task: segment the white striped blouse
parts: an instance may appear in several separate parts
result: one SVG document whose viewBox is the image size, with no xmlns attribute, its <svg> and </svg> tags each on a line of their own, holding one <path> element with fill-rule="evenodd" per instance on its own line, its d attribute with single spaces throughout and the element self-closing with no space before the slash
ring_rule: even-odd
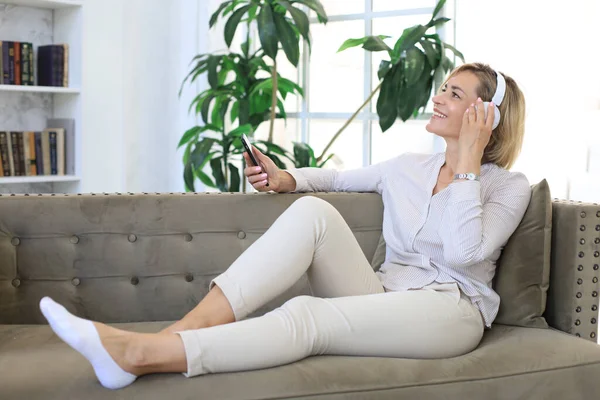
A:
<svg viewBox="0 0 600 400">
<path fill-rule="evenodd" d="M 457 283 L 461 289 L 481 311 L 486 326 L 490 327 L 498 312 L 500 301 L 498 294 L 491 288 L 496 264 L 504 246 L 520 222 L 529 203 L 531 192 L 529 182 L 523 173 L 509 171 L 490 163 L 481 166 L 480 181 L 456 181 L 432 196 L 440 170 L 445 162 L 445 152 L 433 154 L 406 153 L 392 159 L 363 168 L 346 171 L 338 171 L 330 169 L 304 168 L 287 170 L 296 180 L 296 192 L 342 191 L 349 192 L 378 192 L 382 197 L 384 208 L 382 233 L 386 243 L 386 254 L 385 261 L 377 273 L 385 288 L 392 291 L 417 289 L 433 283 Z"/>
</svg>

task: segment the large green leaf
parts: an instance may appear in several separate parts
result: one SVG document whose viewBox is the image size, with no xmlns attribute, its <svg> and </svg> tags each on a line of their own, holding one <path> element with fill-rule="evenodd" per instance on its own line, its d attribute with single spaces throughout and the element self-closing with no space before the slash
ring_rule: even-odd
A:
<svg viewBox="0 0 600 400">
<path fill-rule="evenodd" d="M 426 61 L 426 57 L 420 49 L 413 47 L 407 50 L 405 64 L 405 78 L 408 86 L 414 85 L 419 79 L 423 71 Z"/>
<path fill-rule="evenodd" d="M 267 141 L 259 140 L 261 141 L 257 141 L 257 143 L 260 143 L 266 147 L 268 152 L 270 152 L 281 155 L 286 157 L 288 156 L 287 151 L 283 148 L 274 143 Z"/>
<path fill-rule="evenodd" d="M 286 56 L 290 63 L 296 67 L 298 66 L 299 58 L 299 39 L 293 29 L 282 14 L 275 13 L 273 17 L 276 27 L 279 40 L 281 43 Z"/>
<path fill-rule="evenodd" d="M 239 169 L 234 165 L 230 163 L 228 165 L 230 173 L 230 177 L 229 175 L 230 180 L 229 191 L 232 192 L 239 192 L 240 188 L 240 182 L 241 182 Z"/>
<path fill-rule="evenodd" d="M 380 63 L 378 71 L 378 76 L 379 80 L 383 79 L 385 76 L 390 70 L 392 66 L 391 62 L 387 60 L 382 60 Z"/>
<path fill-rule="evenodd" d="M 182 137 L 177 147 L 178 148 L 179 148 L 188 142 L 194 137 L 201 132 L 203 127 L 197 126 L 195 126 L 186 131 Z"/>
<path fill-rule="evenodd" d="M 292 17 L 296 26 L 301 34 L 305 40 L 309 41 L 309 28 L 310 24 L 309 19 L 305 12 L 294 7 L 286 0 L 278 0 L 278 3 L 285 7 Z"/>
<path fill-rule="evenodd" d="M 368 36 L 365 42 L 362 47 L 366 50 L 374 52 L 381 51 L 389 51 L 393 50 L 383 41 L 384 38 L 388 38 L 390 36 L 386 36 L 380 35 L 382 36 Z"/>
<path fill-rule="evenodd" d="M 227 186 L 223 172 L 222 163 L 223 157 L 219 157 L 211 160 L 210 163 L 212 171 L 213 177 L 215 178 L 215 182 L 218 189 L 224 192 L 227 191 Z"/>
<path fill-rule="evenodd" d="M 398 97 L 401 85 L 397 82 L 401 82 L 402 74 L 401 69 L 402 65 L 395 65 L 391 72 L 387 74 L 382 83 L 376 107 L 379 118 L 379 123 L 383 133 L 393 125 L 397 117 L 396 95 Z"/>
<path fill-rule="evenodd" d="M 228 136 L 233 137 L 241 137 L 243 133 L 244 134 L 249 135 L 253 130 L 252 126 L 249 124 L 244 124 L 234 129 L 229 132 Z"/>
<path fill-rule="evenodd" d="M 328 19 L 327 15 L 323 6 L 319 0 L 293 0 L 292 3 L 299 3 L 305 5 L 317 13 L 318 18 L 320 23 L 325 23 L 329 20 Z"/>
<path fill-rule="evenodd" d="M 431 20 L 427 25 L 428 28 L 435 27 L 439 26 L 446 23 L 446 22 L 450 21 L 450 18 L 448 18 L 442 17 L 444 18 L 440 18 L 433 20 Z"/>
<path fill-rule="evenodd" d="M 295 165 L 296 168 L 311 167 L 311 159 L 314 158 L 314 152 L 307 143 L 299 142 L 294 142 L 293 153 L 294 153 Z"/>
<path fill-rule="evenodd" d="M 215 142 L 215 139 L 209 138 L 204 138 L 198 143 L 197 143 L 195 148 L 192 152 L 190 156 L 190 161 L 195 168 L 201 167 L 204 163 L 212 147 Z"/>
<path fill-rule="evenodd" d="M 224 33 L 225 41 L 228 47 L 230 47 L 232 42 L 239 23 L 246 12 L 250 9 L 251 5 L 246 5 L 236 10 L 228 20 L 226 24 L 224 29 Z"/>
<path fill-rule="evenodd" d="M 432 15 L 432 19 L 434 19 L 441 10 L 446 2 L 446 0 L 440 0 L 437 4 Z"/>
<path fill-rule="evenodd" d="M 353 47 L 359 46 L 365 43 L 368 39 L 368 37 L 363 37 L 365 38 L 359 38 L 347 39 L 340 47 L 337 52 L 339 52 L 338 53 L 347 49 Z"/>
<path fill-rule="evenodd" d="M 403 52 L 414 46 L 423 36 L 427 30 L 427 27 L 422 25 L 417 25 L 410 28 L 405 29 L 403 33 L 396 43 L 393 50 L 393 56 L 396 60 L 399 59 Z"/>
<path fill-rule="evenodd" d="M 277 56 L 278 46 L 277 29 L 273 17 L 273 12 L 270 3 L 265 3 L 262 7 L 257 19 L 258 28 L 261 45 L 266 55 L 275 60 Z"/>
<path fill-rule="evenodd" d="M 203 121 L 208 124 L 209 123 L 208 116 L 210 105 L 212 101 L 217 95 L 217 93 L 213 92 L 208 94 L 202 103 L 201 107 L 201 111 L 200 111 Z"/>
<path fill-rule="evenodd" d="M 440 54 L 436 50 L 433 44 L 428 40 L 424 39 L 425 40 L 420 40 L 419 42 L 423 48 L 428 61 L 431 67 L 435 69 L 439 63 L 440 59 Z"/>
<path fill-rule="evenodd" d="M 444 43 L 444 46 L 449 49 L 458 57 L 464 62 L 465 62 L 465 59 L 463 53 L 459 51 L 453 46 L 447 43 Z"/>
<path fill-rule="evenodd" d="M 204 185 L 213 188 L 217 188 L 215 184 L 212 180 L 206 173 L 199 169 L 195 172 L 196 175 Z"/>
<path fill-rule="evenodd" d="M 239 111 L 239 101 L 235 101 L 237 102 L 234 102 L 231 109 L 230 114 L 231 121 L 232 123 L 237 119 Z"/>
<path fill-rule="evenodd" d="M 223 9 L 224 9 L 232 3 L 232 1 L 224 1 L 219 7 L 212 15 L 210 19 L 209 26 L 211 28 L 214 26 L 218 19 L 219 15 Z"/>
<path fill-rule="evenodd" d="M 191 162 L 187 162 L 184 168 L 184 181 L 186 188 L 187 191 L 195 191 L 194 182 L 194 178 L 193 167 Z"/>
</svg>

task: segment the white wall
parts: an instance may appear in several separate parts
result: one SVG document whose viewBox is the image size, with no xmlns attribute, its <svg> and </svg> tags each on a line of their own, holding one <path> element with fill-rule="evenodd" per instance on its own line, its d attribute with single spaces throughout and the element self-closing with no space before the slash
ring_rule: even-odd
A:
<svg viewBox="0 0 600 400">
<path fill-rule="evenodd" d="M 600 75 L 597 68 L 600 61 L 600 53 L 593 41 L 598 37 L 596 19 L 600 14 L 600 2 L 596 0 L 573 0 L 566 2 L 557 0 L 539 1 L 505 0 L 501 2 L 488 0 L 457 0 L 457 22 L 456 45 L 467 56 L 467 62 L 478 61 L 485 62 L 514 78 L 525 93 L 527 105 L 526 133 L 523 151 L 513 170 L 524 171 L 532 184 L 543 178 L 548 179 L 554 197 L 568 198 L 570 184 L 574 190 L 577 181 L 585 178 L 587 190 L 570 193 L 580 200 L 600 201 L 600 192 L 591 192 L 593 177 L 586 175 L 588 148 L 600 135 Z M 596 175 L 596 185 L 600 184 L 600 178 Z"/>
<path fill-rule="evenodd" d="M 187 115 L 187 108 L 194 90 L 188 88 L 179 100 L 178 91 L 191 59 L 198 51 L 198 0 L 86 0 L 84 9 L 83 126 L 83 192 L 137 192 L 150 191 L 163 192 L 183 190 L 181 152 L 176 152 L 176 146 L 183 132 L 195 123 L 195 117 Z"/>
</svg>

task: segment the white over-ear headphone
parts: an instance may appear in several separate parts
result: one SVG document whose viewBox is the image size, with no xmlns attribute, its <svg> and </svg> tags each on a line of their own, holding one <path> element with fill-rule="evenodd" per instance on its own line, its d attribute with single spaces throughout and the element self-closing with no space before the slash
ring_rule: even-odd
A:
<svg viewBox="0 0 600 400">
<path fill-rule="evenodd" d="M 501 115 L 500 112 L 499 107 L 504 97 L 506 89 L 506 83 L 504 78 L 502 74 L 495 70 L 497 78 L 497 87 L 494 95 L 492 101 L 494 104 L 494 120 L 492 129 L 496 129 L 500 122 Z M 483 104 L 485 112 L 486 118 L 490 102 L 484 102 Z"/>
</svg>

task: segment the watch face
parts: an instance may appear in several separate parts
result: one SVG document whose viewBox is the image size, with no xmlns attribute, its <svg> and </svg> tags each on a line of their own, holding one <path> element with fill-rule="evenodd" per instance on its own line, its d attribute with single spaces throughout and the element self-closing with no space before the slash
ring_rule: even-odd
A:
<svg viewBox="0 0 600 400">
<path fill-rule="evenodd" d="M 468 173 L 467 175 L 467 179 L 472 180 L 474 180 L 476 177 L 474 173 Z"/>
</svg>

